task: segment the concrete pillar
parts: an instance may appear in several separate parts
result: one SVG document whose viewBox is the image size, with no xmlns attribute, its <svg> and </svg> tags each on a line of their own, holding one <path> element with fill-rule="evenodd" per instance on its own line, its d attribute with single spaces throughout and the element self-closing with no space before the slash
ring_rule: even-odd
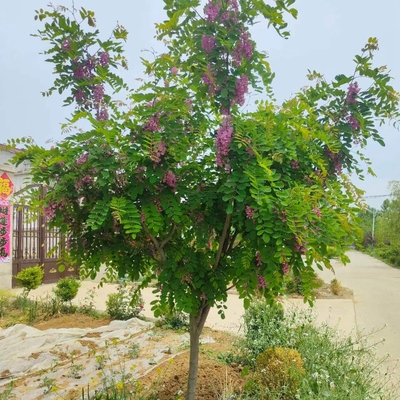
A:
<svg viewBox="0 0 400 400">
<path fill-rule="evenodd" d="M 14 174 L 14 170 L 8 168 L 0 165 L 0 289 L 11 289 L 12 285 L 12 268 L 13 246 L 13 207 L 12 198 Z"/>
</svg>

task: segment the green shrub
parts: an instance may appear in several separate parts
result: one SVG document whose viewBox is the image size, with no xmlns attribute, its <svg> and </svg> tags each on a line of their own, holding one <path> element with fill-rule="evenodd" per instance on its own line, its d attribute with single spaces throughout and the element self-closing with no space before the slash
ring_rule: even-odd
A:
<svg viewBox="0 0 400 400">
<path fill-rule="evenodd" d="M 168 312 L 157 321 L 157 326 L 162 326 L 169 329 L 177 330 L 186 329 L 186 331 L 189 327 L 189 316 L 188 314 L 183 312 L 178 312 L 173 310 L 169 312 Z"/>
<path fill-rule="evenodd" d="M 330 288 L 333 294 L 335 295 L 339 295 L 342 290 L 343 289 L 340 281 L 336 279 L 333 279 L 330 283 Z"/>
<path fill-rule="evenodd" d="M 81 283 L 77 279 L 66 277 L 68 278 L 63 278 L 58 281 L 55 289 L 54 292 L 57 298 L 58 298 L 63 302 L 70 302 L 77 296 Z"/>
<path fill-rule="evenodd" d="M 135 295 L 135 290 L 133 286 L 129 285 L 125 280 L 121 280 L 119 284 L 117 289 L 117 293 L 109 294 L 106 303 L 106 311 L 110 318 L 120 320 L 127 320 L 131 318 L 138 317 L 143 310 L 143 297 Z"/>
<path fill-rule="evenodd" d="M 328 398 L 332 400 L 343 400 L 388 399 L 396 398 L 387 386 L 390 381 L 390 375 L 380 375 L 384 360 L 377 358 L 373 348 L 367 335 L 359 336 L 355 339 L 347 337 L 326 325 L 317 326 L 310 312 L 300 311 L 296 309 L 283 313 L 282 309 L 277 306 L 269 306 L 262 302 L 255 302 L 246 312 L 244 318 L 244 327 L 245 337 L 237 342 L 238 352 L 235 361 L 243 366 L 247 365 L 256 371 L 259 356 L 265 349 L 277 347 L 294 349 L 301 355 L 304 365 L 305 374 L 299 387 L 299 392 L 295 398 L 313 400 Z M 246 392 L 249 399 L 262 399 L 277 400 L 282 398 L 282 393 L 276 393 L 268 389 L 267 393 L 255 379 L 253 385 L 249 385 Z"/>
<path fill-rule="evenodd" d="M 255 373 L 256 380 L 261 388 L 283 400 L 290 400 L 296 395 L 303 379 L 305 372 L 303 361 L 301 356 L 298 351 L 289 348 L 275 347 L 269 347 L 257 357 Z"/>
<path fill-rule="evenodd" d="M 37 266 L 29 267 L 22 270 L 15 276 L 19 285 L 23 286 L 25 290 L 24 290 L 26 297 L 30 291 L 38 288 L 41 284 L 44 276 L 44 272 L 42 268 L 38 264 Z"/>
</svg>

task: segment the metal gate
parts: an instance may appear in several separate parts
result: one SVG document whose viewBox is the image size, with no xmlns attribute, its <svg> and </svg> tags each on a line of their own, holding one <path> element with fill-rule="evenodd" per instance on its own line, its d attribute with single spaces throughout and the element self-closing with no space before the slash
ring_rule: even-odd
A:
<svg viewBox="0 0 400 400">
<path fill-rule="evenodd" d="M 54 228 L 50 229 L 46 220 L 46 217 L 37 212 L 33 211 L 27 206 L 22 206 L 14 205 L 13 222 L 13 288 L 16 284 L 15 275 L 23 269 L 31 266 L 40 265 L 44 267 L 44 274 L 43 283 L 53 283 L 61 278 L 69 276 L 78 276 L 78 270 L 76 266 L 71 265 L 66 267 L 62 273 L 58 270 L 56 262 L 60 255 L 61 251 L 61 247 L 65 242 L 65 238 Z"/>
</svg>

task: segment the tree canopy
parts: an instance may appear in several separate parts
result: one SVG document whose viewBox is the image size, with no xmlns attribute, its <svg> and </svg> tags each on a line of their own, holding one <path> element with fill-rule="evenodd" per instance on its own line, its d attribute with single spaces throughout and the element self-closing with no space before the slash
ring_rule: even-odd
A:
<svg viewBox="0 0 400 400">
<path fill-rule="evenodd" d="M 292 0 L 276 1 L 272 6 L 257 0 L 210 0 L 203 9 L 199 0 L 164 0 L 167 19 L 156 26 L 157 37 L 165 43 L 165 52 L 150 60 L 142 60 L 147 77 L 138 89 L 132 90 L 117 74 L 116 69 L 128 67 L 122 48 L 128 32 L 119 24 L 107 40 L 100 39 L 93 11 L 60 8 L 37 11 L 36 18 L 45 24 L 36 36 L 48 43 L 47 61 L 54 64 L 56 76 L 53 87 L 43 94 L 50 95 L 56 91 L 66 96 L 65 105 L 76 105 L 71 118 L 63 127 L 70 133 L 51 149 L 42 148 L 26 138 L 9 144 L 25 143 L 25 150 L 15 156 L 15 163 L 31 160 L 33 182 L 46 185 L 46 193 L 41 198 L 35 190 L 29 194 L 31 204 L 43 209 L 50 224 L 59 228 L 70 238 L 63 256 L 79 264 L 84 275 L 94 277 L 102 264 L 107 264 L 109 277 L 127 275 L 134 280 L 143 277 L 141 288 L 156 280 L 158 299 L 152 306 L 156 317 L 168 306 L 188 312 L 191 317 L 191 370 L 187 399 L 194 399 L 198 339 L 210 307 L 218 306 L 222 317 L 228 288 L 234 286 L 247 307 L 254 294 L 261 293 L 269 302 L 282 292 L 284 275 L 290 270 L 302 279 L 306 300 L 311 296 L 315 274 L 314 266 L 331 268 L 326 246 L 334 245 L 341 249 L 355 241 L 360 233 L 357 221 L 362 192 L 351 183 L 349 172 L 362 177 L 364 163 L 368 161 L 362 153 L 369 139 L 384 144 L 376 126 L 398 118 L 398 94 L 390 85 L 390 76 L 386 68 L 373 66 L 373 57 L 378 48 L 377 39 L 371 37 L 355 59 L 354 71 L 337 75 L 331 83 L 316 71 L 309 74 L 310 84 L 281 105 L 275 104 L 271 87 L 274 76 L 265 54 L 258 51 L 249 28 L 262 17 L 283 37 L 288 37 L 286 15 L 297 17 Z M 244 107 L 249 91 L 260 92 L 263 97 L 250 112 Z M 89 129 L 73 129 L 81 120 L 88 121 Z M 117 97 L 126 92 L 126 100 Z M 348 260 L 342 250 L 342 261 Z"/>
</svg>

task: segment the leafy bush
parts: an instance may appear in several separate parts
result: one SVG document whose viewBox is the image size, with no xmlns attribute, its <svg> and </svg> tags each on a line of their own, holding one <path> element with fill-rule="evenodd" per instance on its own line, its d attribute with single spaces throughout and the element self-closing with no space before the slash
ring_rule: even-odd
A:
<svg viewBox="0 0 400 400">
<path fill-rule="evenodd" d="M 66 277 L 68 278 L 63 278 L 58 281 L 55 289 L 54 292 L 57 298 L 58 298 L 63 302 L 70 302 L 77 296 L 81 283 L 77 279 Z"/>
<path fill-rule="evenodd" d="M 109 294 L 106 303 L 106 309 L 107 313 L 112 319 L 123 320 L 127 320 L 131 318 L 138 317 L 143 309 L 143 297 L 135 295 L 135 288 L 127 283 L 126 280 L 121 280 L 118 286 L 117 291 L 119 292 L 115 293 Z"/>
<path fill-rule="evenodd" d="M 248 309 L 244 317 L 244 327 L 245 337 L 237 342 L 238 352 L 234 361 L 248 367 L 255 372 L 260 355 L 265 349 L 277 347 L 295 349 L 302 357 L 305 373 L 296 398 L 311 400 L 327 398 L 334 400 L 350 399 L 354 400 L 377 399 L 388 399 L 396 398 L 387 387 L 390 380 L 389 376 L 380 375 L 381 367 L 384 360 L 377 358 L 367 336 L 360 336 L 355 339 L 347 337 L 326 325 L 316 326 L 315 321 L 310 312 L 300 311 L 296 309 L 285 313 L 279 305 L 270 306 L 262 302 L 256 302 Z M 256 380 L 254 384 L 248 386 L 246 394 L 252 399 L 257 398 L 261 399 L 267 394 Z M 274 393 L 269 389 L 268 400 L 277 400 L 282 398 L 282 393 Z"/>
<path fill-rule="evenodd" d="M 333 294 L 335 295 L 339 295 L 342 290 L 342 286 L 340 281 L 336 279 L 333 279 L 330 283 L 330 288 Z"/>
<path fill-rule="evenodd" d="M 283 400 L 288 399 L 292 399 L 297 393 L 305 373 L 302 357 L 296 350 L 288 348 L 276 347 L 269 347 L 257 357 L 255 374 L 258 384 L 268 392 L 272 393 L 276 396 Z"/>
<path fill-rule="evenodd" d="M 157 326 L 162 326 L 169 329 L 177 330 L 184 329 L 188 329 L 189 327 L 189 315 L 186 313 L 173 311 L 168 313 L 162 317 L 157 321 Z"/>
<path fill-rule="evenodd" d="M 38 288 L 41 284 L 44 276 L 44 272 L 42 268 L 38 264 L 37 266 L 29 267 L 22 270 L 14 277 L 17 279 L 19 285 L 23 286 L 25 290 L 24 290 L 26 297 L 30 291 Z"/>
</svg>

